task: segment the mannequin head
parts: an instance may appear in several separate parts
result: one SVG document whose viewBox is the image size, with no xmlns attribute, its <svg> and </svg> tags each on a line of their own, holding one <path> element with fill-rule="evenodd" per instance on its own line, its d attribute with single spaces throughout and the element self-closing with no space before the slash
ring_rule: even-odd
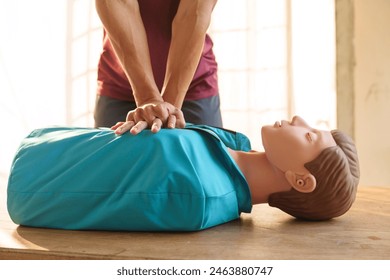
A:
<svg viewBox="0 0 390 280">
<path fill-rule="evenodd" d="M 270 206 L 276 207 L 297 218 L 313 220 L 326 220 L 342 215 L 350 208 L 355 198 L 359 177 L 359 166 L 356 148 L 350 137 L 338 130 L 330 131 L 317 130 L 312 128 L 300 117 L 294 117 L 291 122 L 283 121 L 272 126 L 265 126 L 262 130 L 263 145 L 268 159 L 273 165 L 283 173 L 291 187 L 291 191 L 273 193 L 269 197 L 268 202 Z"/>
</svg>

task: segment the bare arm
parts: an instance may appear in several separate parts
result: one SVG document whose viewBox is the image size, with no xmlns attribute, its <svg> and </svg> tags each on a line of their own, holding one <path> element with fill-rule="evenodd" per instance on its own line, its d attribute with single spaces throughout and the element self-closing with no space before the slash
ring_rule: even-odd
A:
<svg viewBox="0 0 390 280">
<path fill-rule="evenodd" d="M 96 0 L 97 11 L 107 31 L 115 51 L 121 63 L 133 89 L 137 109 L 129 112 L 127 116 L 127 126 L 123 128 L 123 124 L 118 123 L 113 129 L 118 129 L 122 132 L 130 128 L 135 134 L 150 126 L 155 133 L 163 126 L 170 127 L 185 127 L 184 117 L 180 109 L 199 62 L 203 49 L 206 32 L 210 22 L 211 14 L 217 0 L 181 0 L 172 27 L 172 39 L 168 57 L 166 73 L 162 93 L 158 91 L 153 75 L 145 29 L 141 17 L 137 0 Z"/>
<path fill-rule="evenodd" d="M 205 36 L 210 23 L 211 15 L 217 0 L 181 0 L 172 27 L 172 35 L 171 44 L 168 57 L 166 73 L 162 91 L 162 95 L 165 101 L 172 104 L 176 107 L 181 108 L 185 95 L 193 78 L 201 57 L 204 45 Z"/>
<path fill-rule="evenodd" d="M 138 1 L 136 0 L 96 0 L 96 8 L 99 16 L 106 30 L 118 58 L 119 59 L 132 87 L 135 100 L 137 106 L 142 106 L 150 103 L 155 104 L 163 102 L 162 98 L 154 79 L 145 29 L 141 18 Z"/>
</svg>

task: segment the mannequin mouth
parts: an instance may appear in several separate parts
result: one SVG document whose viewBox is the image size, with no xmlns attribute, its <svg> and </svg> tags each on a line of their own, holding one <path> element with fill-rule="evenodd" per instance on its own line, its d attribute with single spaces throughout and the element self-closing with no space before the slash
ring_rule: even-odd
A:
<svg viewBox="0 0 390 280">
<path fill-rule="evenodd" d="M 282 121 L 276 121 L 274 125 L 273 126 L 273 127 L 278 128 L 280 128 L 285 126 L 292 125 L 292 123 L 288 121 L 284 120 L 280 120 Z"/>
</svg>

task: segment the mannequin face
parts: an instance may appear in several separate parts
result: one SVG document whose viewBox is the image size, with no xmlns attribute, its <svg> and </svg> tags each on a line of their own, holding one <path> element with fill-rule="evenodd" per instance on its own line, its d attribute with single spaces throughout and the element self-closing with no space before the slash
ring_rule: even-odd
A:
<svg viewBox="0 0 390 280">
<path fill-rule="evenodd" d="M 274 125 L 264 126 L 261 131 L 263 144 L 268 160 L 275 166 L 282 171 L 285 172 L 289 170 L 299 174 L 303 174 L 308 172 L 304 165 L 304 164 L 313 160 L 327 147 L 336 146 L 336 143 L 331 134 L 330 131 L 318 130 L 311 127 L 300 117 L 295 116 L 291 122 L 285 121 L 277 121 Z"/>
</svg>

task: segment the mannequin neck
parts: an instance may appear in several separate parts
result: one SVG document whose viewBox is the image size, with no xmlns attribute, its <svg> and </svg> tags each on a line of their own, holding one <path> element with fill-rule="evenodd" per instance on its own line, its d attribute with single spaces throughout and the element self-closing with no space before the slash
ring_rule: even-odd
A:
<svg viewBox="0 0 390 280">
<path fill-rule="evenodd" d="M 285 178 L 284 173 L 269 162 L 264 152 L 260 152 L 252 151 L 250 152 L 236 151 L 229 149 L 229 152 L 241 170 L 247 181 L 251 192 L 252 200 L 252 204 L 267 203 L 270 195 L 277 192 L 289 191 L 291 187 Z"/>
</svg>

